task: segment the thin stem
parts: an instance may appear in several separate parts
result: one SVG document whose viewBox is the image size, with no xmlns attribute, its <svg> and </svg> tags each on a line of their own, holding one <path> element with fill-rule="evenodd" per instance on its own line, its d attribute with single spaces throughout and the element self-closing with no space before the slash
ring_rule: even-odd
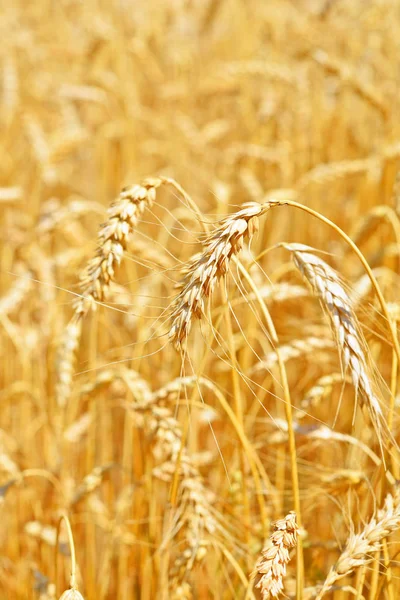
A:
<svg viewBox="0 0 400 600">
<path fill-rule="evenodd" d="M 58 573 L 58 556 L 59 538 L 61 526 L 62 521 L 64 521 L 66 526 L 67 533 L 70 550 L 71 558 L 71 566 L 70 585 L 71 589 L 77 590 L 78 588 L 76 581 L 76 559 L 74 543 L 71 525 L 67 514 L 63 512 L 58 522 L 56 540 L 55 563 L 55 584 L 57 587 Z"/>
<path fill-rule="evenodd" d="M 279 346 L 279 339 L 273 322 L 266 304 L 262 298 L 256 285 L 240 261 L 234 258 L 243 276 L 249 284 L 259 303 L 270 333 L 272 341 L 275 346 L 283 390 L 285 410 L 288 427 L 288 434 L 292 481 L 293 500 L 296 513 L 297 524 L 301 530 L 302 522 L 298 472 L 296 446 L 291 399 L 286 370 L 281 354 Z M 301 600 L 303 591 L 304 573 L 304 564 L 302 540 L 301 534 L 298 537 L 298 547 L 296 569 L 296 600 Z"/>
</svg>

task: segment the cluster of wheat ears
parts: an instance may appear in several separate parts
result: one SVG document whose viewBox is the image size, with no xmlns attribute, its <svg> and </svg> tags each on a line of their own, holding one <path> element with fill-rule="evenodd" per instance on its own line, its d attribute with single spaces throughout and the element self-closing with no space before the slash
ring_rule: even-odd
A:
<svg viewBox="0 0 400 600">
<path fill-rule="evenodd" d="M 186 600 L 273 599 L 396 600 L 400 595 L 400 396 L 398 390 L 400 362 L 400 115 L 399 72 L 400 5 L 397 0 L 61 0 L 5 0 L 0 13 L 0 447 L 0 600 Z"/>
</svg>

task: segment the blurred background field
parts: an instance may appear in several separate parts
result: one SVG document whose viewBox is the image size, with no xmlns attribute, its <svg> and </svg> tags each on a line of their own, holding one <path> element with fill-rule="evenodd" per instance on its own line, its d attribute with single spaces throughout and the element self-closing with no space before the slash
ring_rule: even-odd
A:
<svg viewBox="0 0 400 600">
<path fill-rule="evenodd" d="M 69 584 L 70 552 L 64 527 L 56 549 L 56 529 L 61 513 L 68 514 L 74 535 L 79 589 L 86 600 L 260 598 L 249 577 L 273 522 L 293 509 L 290 459 L 282 389 L 274 353 L 251 292 L 234 272 L 225 285 L 230 307 L 218 290 L 207 315 L 215 327 L 194 325 L 185 361 L 168 341 L 168 314 L 182 266 L 200 247 L 202 228 L 183 192 L 171 185 L 159 187 L 155 204 L 139 224 L 106 301 L 86 318 L 71 370 L 71 386 L 64 395 L 62 343 L 79 289 L 79 275 L 94 252 L 98 229 L 121 188 L 161 174 L 178 182 L 210 224 L 248 202 L 276 196 L 293 198 L 327 216 L 352 237 L 366 257 L 384 293 L 395 324 L 399 318 L 400 184 L 395 185 L 400 155 L 400 3 L 396 0 L 36 0 L 4 0 L 0 12 L 0 539 L 0 599 L 57 599 Z M 282 207 L 269 213 L 242 258 L 271 312 L 283 351 L 295 417 L 304 561 L 304 598 L 313 598 L 352 530 L 362 529 L 389 490 L 372 424 L 359 410 L 354 420 L 355 392 L 342 377 L 336 346 L 321 308 L 280 248 L 263 255 L 254 270 L 253 259 L 279 242 L 301 242 L 325 252 L 324 259 L 337 269 L 357 298 L 356 307 L 374 364 L 375 382 L 395 438 L 398 434 L 397 366 L 385 320 L 358 260 L 333 231 L 308 215 Z M 397 538 L 395 534 L 369 565 L 341 581 L 326 597 L 395 600 L 400 593 Z M 296 561 L 292 559 L 285 582 L 285 595 L 295 597 Z M 388 451 L 384 457 L 396 480 L 399 476 L 397 455 Z M 58 555 L 58 582 L 55 590 L 55 560 Z"/>
</svg>

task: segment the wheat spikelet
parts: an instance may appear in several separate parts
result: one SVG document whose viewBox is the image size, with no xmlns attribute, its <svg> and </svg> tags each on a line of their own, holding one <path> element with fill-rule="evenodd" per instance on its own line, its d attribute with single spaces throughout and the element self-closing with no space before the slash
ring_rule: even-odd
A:
<svg viewBox="0 0 400 600">
<path fill-rule="evenodd" d="M 181 290 L 172 307 L 172 322 L 169 334 L 170 339 L 177 349 L 181 349 L 189 333 L 193 317 L 201 318 L 204 312 L 204 301 L 212 292 L 217 281 L 228 272 L 231 258 L 239 253 L 243 246 L 245 238 L 251 238 L 258 229 L 258 218 L 264 210 L 260 203 L 249 203 L 244 205 L 243 209 L 224 219 L 213 233 L 206 239 L 203 252 L 192 257 L 183 272 L 185 276 L 178 286 Z M 264 207 L 265 211 L 274 204 L 272 202 Z"/>
<path fill-rule="evenodd" d="M 259 201 L 263 194 L 263 188 L 259 180 L 250 168 L 242 167 L 239 172 L 239 178 L 242 185 L 249 195 L 253 201 Z"/>
<path fill-rule="evenodd" d="M 38 521 L 30 521 L 25 524 L 24 530 L 26 534 L 34 538 L 43 542 L 52 547 L 55 547 L 57 542 L 57 532 L 56 528 L 50 525 L 44 524 Z M 68 543 L 63 540 L 59 540 L 59 550 L 65 555 L 69 555 L 69 550 Z"/>
<path fill-rule="evenodd" d="M 2 79 L 3 86 L 2 99 L 3 109 L 7 120 L 11 120 L 18 104 L 19 96 L 19 75 L 14 58 L 10 55 L 3 59 Z"/>
<path fill-rule="evenodd" d="M 214 508 L 215 496 L 205 485 L 196 462 L 182 444 L 182 432 L 180 424 L 169 407 L 158 405 L 171 394 L 175 397 L 183 383 L 194 384 L 196 377 L 182 378 L 169 384 L 153 394 L 146 381 L 135 371 L 120 368 L 107 370 L 99 376 L 96 382 L 91 382 L 81 388 L 82 393 L 91 393 L 101 385 L 114 385 L 117 379 L 123 382 L 135 399 L 125 405 L 130 415 L 134 417 L 135 426 L 144 430 L 150 437 L 152 445 L 152 453 L 157 463 L 153 468 L 152 476 L 171 485 L 179 465 L 179 502 L 176 510 L 179 517 L 179 523 L 170 534 L 166 535 L 165 545 L 180 531 L 184 539 L 184 548 L 170 566 L 170 592 L 182 586 L 186 590 L 185 578 L 192 568 L 204 558 L 209 536 L 213 536 L 218 532 L 225 536 L 225 530 L 220 523 Z M 111 465 L 94 469 L 84 480 L 75 493 L 72 502 L 76 502 L 99 486 L 101 482 L 103 474 Z"/>
<path fill-rule="evenodd" d="M 245 158 L 254 159 L 263 162 L 278 165 L 286 158 L 287 151 L 285 147 L 281 149 L 276 147 L 272 148 L 268 148 L 254 144 L 245 144 L 234 144 L 227 149 L 227 160 L 233 164 L 237 163 L 240 159 Z"/>
<path fill-rule="evenodd" d="M 365 241 L 370 239 L 383 218 L 390 218 L 393 211 L 390 207 L 383 205 L 381 206 L 376 206 L 366 214 L 361 217 L 355 227 L 351 235 L 352 239 L 357 246 L 361 246 Z"/>
<path fill-rule="evenodd" d="M 62 205 L 58 200 L 53 198 L 43 204 L 36 232 L 40 235 L 50 232 L 65 225 L 72 217 L 77 219 L 88 212 L 96 212 L 103 215 L 103 207 L 99 203 L 86 200 L 78 196 L 71 196 L 66 204 Z"/>
<path fill-rule="evenodd" d="M 89 412 L 85 412 L 64 431 L 63 434 L 64 439 L 70 443 L 77 444 L 84 437 L 88 430 L 92 422 L 92 417 Z"/>
<path fill-rule="evenodd" d="M 373 518 L 368 522 L 363 530 L 357 534 L 351 534 L 347 541 L 346 545 L 338 560 L 331 569 L 324 583 L 317 596 L 316 600 L 321 600 L 322 598 L 338 580 L 350 574 L 358 567 L 366 565 L 373 560 L 372 555 L 381 549 L 383 540 L 390 534 L 398 529 L 400 525 L 400 499 L 398 491 L 394 495 L 388 494 L 383 506 Z"/>
<path fill-rule="evenodd" d="M 289 551 L 296 546 L 297 540 L 298 528 L 296 522 L 296 514 L 292 510 L 286 517 L 275 522 L 274 527 L 274 531 L 262 551 L 261 556 L 257 562 L 252 576 L 257 581 L 256 586 L 261 592 L 262 600 L 266 600 L 278 597 L 284 588 L 283 580 L 286 574 L 286 567 L 290 559 Z"/>
<path fill-rule="evenodd" d="M 298 244 L 284 244 L 282 245 L 292 253 L 294 263 L 320 300 L 323 307 L 330 319 L 342 361 L 344 374 L 349 371 L 356 391 L 360 396 L 361 403 L 365 403 L 368 408 L 372 422 L 380 439 L 383 430 L 390 439 L 390 434 L 387 430 L 387 426 L 378 399 L 373 391 L 370 379 L 366 356 L 362 346 L 365 347 L 357 318 L 354 311 L 351 299 L 345 290 L 337 273 L 321 259 L 312 254 L 309 247 Z"/>
<path fill-rule="evenodd" d="M 220 74 L 223 77 L 258 76 L 262 76 L 269 79 L 273 79 L 286 84 L 294 84 L 296 80 L 293 75 L 293 72 L 287 65 L 275 63 L 275 64 L 270 61 L 267 62 L 263 60 L 246 60 L 248 61 L 235 62 L 231 62 L 222 66 Z"/>
<path fill-rule="evenodd" d="M 94 468 L 89 474 L 85 476 L 83 480 L 77 487 L 75 491 L 71 501 L 71 506 L 79 502 L 87 495 L 91 493 L 97 489 L 101 484 L 103 480 L 103 476 L 111 469 L 113 465 L 107 464 L 109 465 L 99 466 Z"/>
<path fill-rule="evenodd" d="M 400 214 L 400 169 L 399 169 L 396 174 L 395 180 L 393 185 L 392 198 L 392 204 L 395 211 L 398 217 Z"/>
<path fill-rule="evenodd" d="M 308 290 L 303 286 L 291 284 L 284 282 L 278 284 L 261 286 L 258 291 L 260 297 L 271 302 L 281 302 L 295 300 L 309 296 Z M 246 297 L 250 300 L 256 300 L 256 295 L 252 292 Z"/>
<path fill-rule="evenodd" d="M 0 203 L 12 203 L 21 201 L 23 197 L 23 188 L 16 186 L 11 186 L 7 187 L 0 187 Z"/>
<path fill-rule="evenodd" d="M 27 114 L 24 119 L 26 132 L 31 144 L 33 155 L 41 168 L 44 181 L 48 183 L 53 183 L 57 178 L 57 173 L 50 163 L 50 151 L 47 139 L 39 121 L 33 114 Z"/>
</svg>

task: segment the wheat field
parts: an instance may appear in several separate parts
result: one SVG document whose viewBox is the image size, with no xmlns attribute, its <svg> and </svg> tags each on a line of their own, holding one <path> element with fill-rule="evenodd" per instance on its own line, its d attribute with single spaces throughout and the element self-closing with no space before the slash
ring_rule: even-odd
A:
<svg viewBox="0 0 400 600">
<path fill-rule="evenodd" d="M 0 13 L 0 230 L 0 600 L 265 600 L 277 598 L 299 600 L 395 600 L 400 597 L 400 417 L 398 324 L 400 320 L 400 2 L 389 0 L 4 0 Z"/>
</svg>

